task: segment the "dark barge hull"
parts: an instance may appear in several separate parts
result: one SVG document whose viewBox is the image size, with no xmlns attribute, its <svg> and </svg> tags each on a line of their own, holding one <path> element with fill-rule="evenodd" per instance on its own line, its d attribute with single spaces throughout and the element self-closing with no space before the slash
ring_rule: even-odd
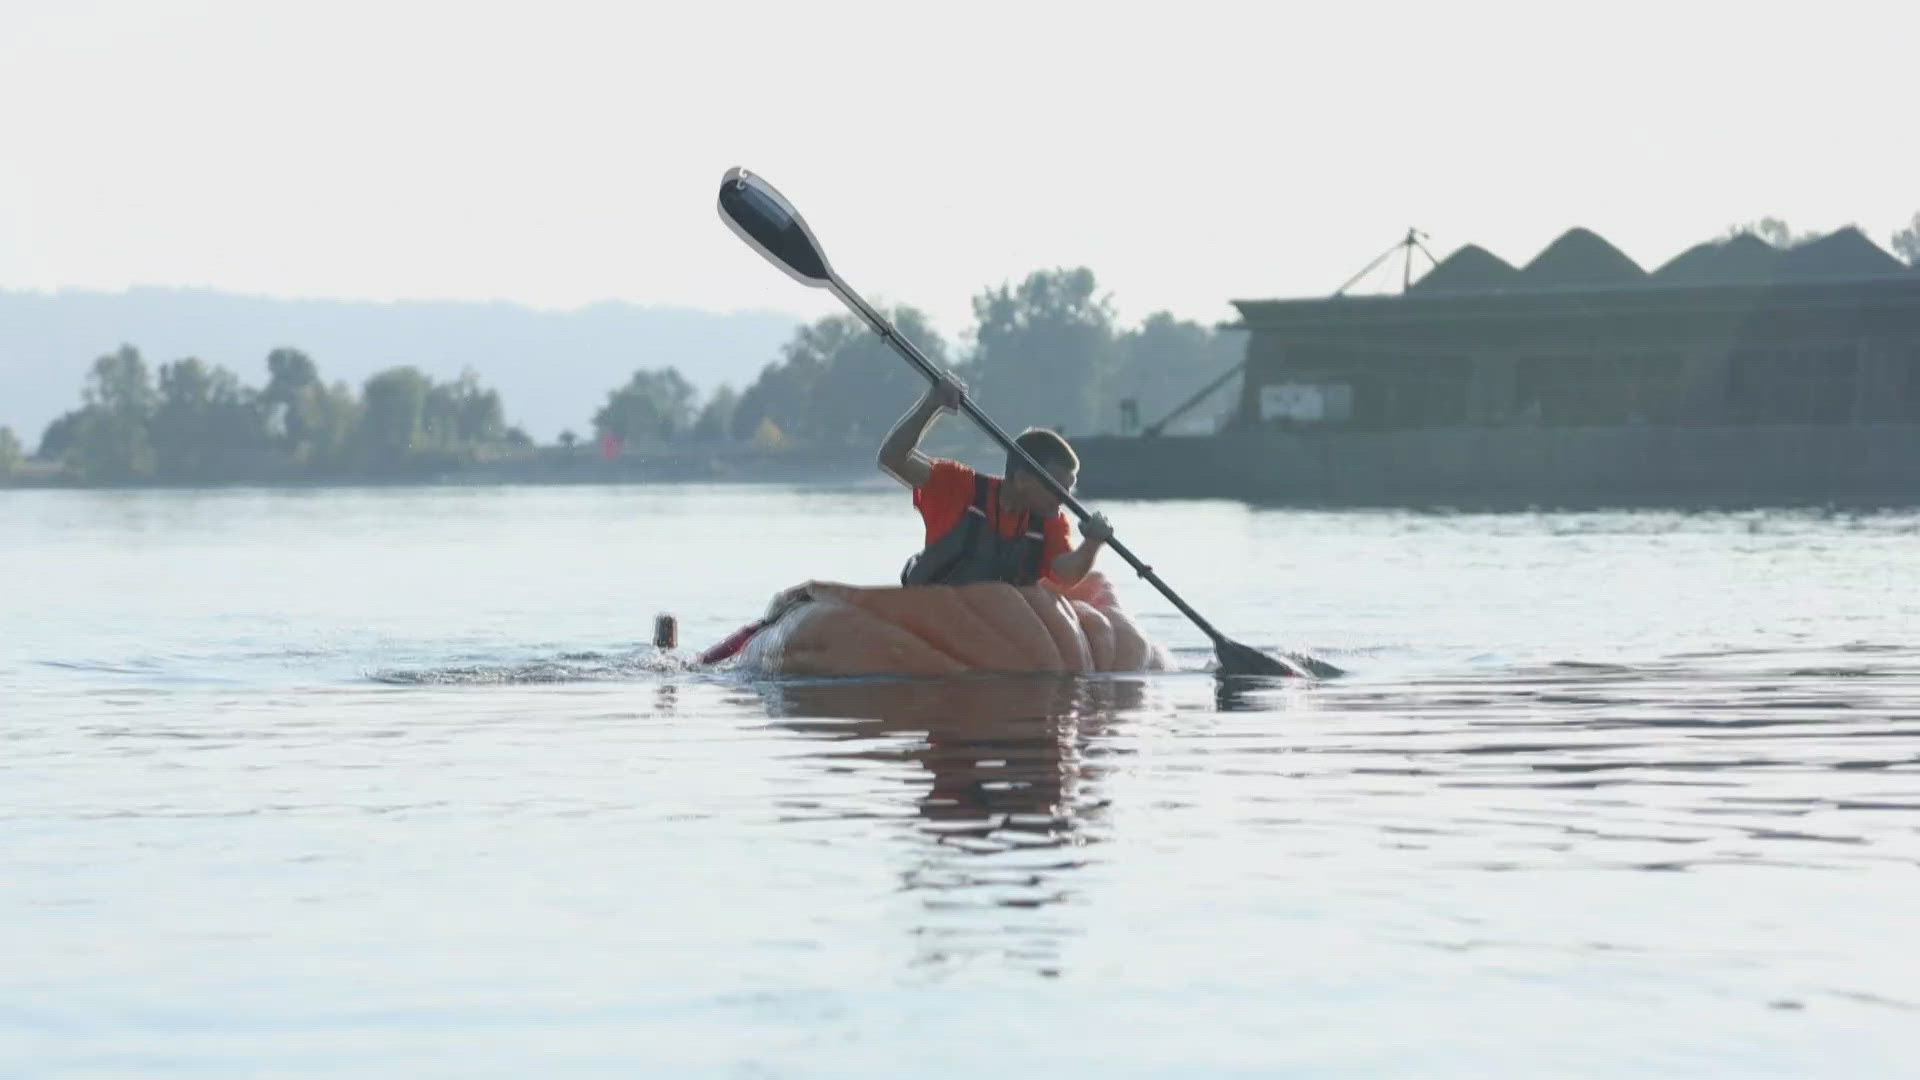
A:
<svg viewBox="0 0 1920 1080">
<path fill-rule="evenodd" d="M 1227 498 L 1268 505 L 1493 509 L 1624 507 L 1727 508 L 1785 506 L 1920 506 L 1920 424 L 1854 426 L 1455 428 L 1368 432 L 1232 432 L 1209 436 L 1083 437 L 1074 440 L 1083 460 L 1080 488 L 1091 498 Z"/>
</svg>

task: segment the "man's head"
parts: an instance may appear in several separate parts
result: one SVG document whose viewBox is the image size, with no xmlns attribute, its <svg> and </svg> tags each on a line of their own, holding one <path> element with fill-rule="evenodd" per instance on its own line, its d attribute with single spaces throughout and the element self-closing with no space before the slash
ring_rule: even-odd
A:
<svg viewBox="0 0 1920 1080">
<path fill-rule="evenodd" d="M 1079 460 L 1065 438 L 1055 431 L 1030 427 L 1015 439 L 1015 444 L 1051 475 L 1070 494 L 1076 482 Z M 1060 511 L 1061 502 L 1038 477 L 1034 476 L 1017 454 L 1009 454 L 1004 478 L 1012 506 L 1043 519 L 1049 519 Z"/>
</svg>

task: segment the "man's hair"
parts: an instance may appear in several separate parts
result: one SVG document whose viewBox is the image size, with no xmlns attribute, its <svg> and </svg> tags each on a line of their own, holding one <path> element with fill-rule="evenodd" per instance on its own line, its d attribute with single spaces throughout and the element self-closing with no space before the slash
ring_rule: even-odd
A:
<svg viewBox="0 0 1920 1080">
<path fill-rule="evenodd" d="M 1028 428 L 1014 440 L 1016 446 L 1034 459 L 1042 468 L 1051 469 L 1064 467 L 1077 472 L 1080 464 L 1079 459 L 1064 437 L 1055 431 L 1043 428 Z M 1017 454 L 1009 454 L 1005 474 L 1009 479 L 1026 467 Z"/>
</svg>

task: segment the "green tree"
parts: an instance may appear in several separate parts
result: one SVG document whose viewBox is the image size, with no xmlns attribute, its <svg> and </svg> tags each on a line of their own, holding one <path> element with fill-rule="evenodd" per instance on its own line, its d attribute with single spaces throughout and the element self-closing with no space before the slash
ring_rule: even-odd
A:
<svg viewBox="0 0 1920 1080">
<path fill-rule="evenodd" d="M 301 408 L 313 427 L 313 440 L 306 451 L 309 460 L 325 463 L 341 462 L 351 458 L 364 414 L 363 403 L 350 385 L 343 381 L 336 381 L 330 386 L 316 384 L 303 392 Z"/>
<path fill-rule="evenodd" d="M 1920 270 L 1920 211 L 1916 211 L 1909 225 L 1893 234 L 1891 240 L 1893 250 L 1911 266 Z"/>
<path fill-rule="evenodd" d="M 9 475 L 17 469 L 22 460 L 22 446 L 9 426 L 0 426 L 0 476 Z"/>
<path fill-rule="evenodd" d="M 674 439 L 685 433 L 693 423 L 696 391 L 674 367 L 655 370 L 637 370 L 627 384 L 610 392 L 606 403 L 592 418 L 595 431 L 602 436 L 610 434 L 629 442 Z"/>
<path fill-rule="evenodd" d="M 418 447 L 422 447 L 423 417 L 432 381 L 410 365 L 382 371 L 369 378 L 364 385 L 359 423 L 359 449 L 373 461 L 391 463 L 404 459 Z"/>
<path fill-rule="evenodd" d="M 314 441 L 318 418 L 309 411 L 311 407 L 322 404 L 314 391 L 324 389 L 313 361 L 304 353 L 296 349 L 282 347 L 270 351 L 266 361 L 269 372 L 269 382 L 260 395 L 260 401 L 266 412 L 265 422 L 280 438 L 285 447 L 298 453 Z"/>
<path fill-rule="evenodd" d="M 800 328 L 785 349 L 789 365 L 804 357 L 806 368 L 818 372 L 810 387 L 805 428 L 814 438 L 840 442 L 878 442 L 882 435 L 926 388 L 926 380 L 863 322 L 852 315 L 833 315 Z M 940 367 L 950 367 L 945 341 L 934 331 L 924 313 L 909 306 L 895 306 L 885 313 L 896 329 Z"/>
<path fill-rule="evenodd" d="M 159 396 L 150 429 L 159 474 L 186 477 L 206 476 L 216 470 L 218 462 L 264 446 L 268 440 L 256 394 L 242 385 L 234 373 L 190 357 L 162 366 L 159 371 Z"/>
<path fill-rule="evenodd" d="M 782 433 L 782 441 L 793 438 L 813 438 L 815 431 L 811 420 L 813 389 L 825 369 L 817 358 L 806 354 L 769 363 L 740 396 L 734 408 L 730 428 L 735 441 L 761 441 L 767 425 Z"/>
<path fill-rule="evenodd" d="M 158 403 L 150 372 L 138 350 L 130 345 L 122 345 L 116 352 L 100 356 L 91 368 L 82 398 L 87 405 L 133 416 L 147 417 Z"/>
<path fill-rule="evenodd" d="M 1114 321 L 1109 299 L 1100 293 L 1093 271 L 1084 267 L 1033 272 L 1018 285 L 991 289 L 973 297 L 975 349 L 972 362 L 975 393 L 984 407 L 1015 429 L 1034 424 L 1065 427 L 1069 432 L 1088 430 L 1116 355 Z"/>
<path fill-rule="evenodd" d="M 156 467 L 149 427 L 157 400 L 150 374 L 137 349 L 125 344 L 118 351 L 99 357 L 91 369 L 83 394 L 85 404 L 67 457 L 85 479 L 122 480 L 150 476 Z"/>
<path fill-rule="evenodd" d="M 730 436 L 733 417 L 740 396 L 728 385 L 722 384 L 702 408 L 691 432 L 692 438 L 705 442 L 718 442 L 727 440 Z"/>
<path fill-rule="evenodd" d="M 1108 382 L 1095 425 L 1100 429 L 1118 426 L 1119 401 L 1134 400 L 1142 426 L 1156 422 L 1210 381 L 1244 358 L 1244 338 L 1241 334 L 1216 331 L 1193 321 L 1180 320 L 1166 311 L 1149 315 L 1139 327 L 1118 335 L 1116 366 Z M 1222 399 L 1237 393 L 1236 384 L 1230 382 L 1214 393 Z M 1200 404 L 1190 416 L 1207 414 L 1212 402 Z"/>
<path fill-rule="evenodd" d="M 733 403 L 727 429 L 735 440 L 766 442 L 769 422 L 785 439 L 844 442 L 875 441 L 925 388 L 925 380 L 861 320 L 851 315 L 831 315 L 798 328 L 781 353 Z M 913 341 L 935 364 L 950 367 L 947 345 L 920 310 L 902 305 L 884 311 L 901 335 Z"/>
<path fill-rule="evenodd" d="M 61 461 L 67 459 L 77 444 L 79 432 L 84 422 L 85 408 L 67 412 L 50 423 L 43 433 L 35 456 L 46 461 Z"/>
<path fill-rule="evenodd" d="M 455 382 L 432 384 L 423 405 L 422 422 L 423 434 L 430 444 L 442 447 L 464 447 L 498 443 L 505 440 L 506 430 L 500 398 L 496 392 L 481 385 L 476 374 L 468 368 Z"/>
</svg>

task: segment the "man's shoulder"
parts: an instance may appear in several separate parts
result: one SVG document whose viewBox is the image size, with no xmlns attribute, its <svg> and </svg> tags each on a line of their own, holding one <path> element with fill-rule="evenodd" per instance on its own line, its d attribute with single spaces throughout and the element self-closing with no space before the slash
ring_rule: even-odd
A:
<svg viewBox="0 0 1920 1080">
<path fill-rule="evenodd" d="M 966 495 L 970 497 L 977 478 L 981 476 L 976 470 L 959 461 L 948 459 L 932 459 L 929 463 L 929 473 L 925 489 Z"/>
<path fill-rule="evenodd" d="M 926 482 L 913 490 L 913 503 L 924 512 L 958 512 L 958 508 L 971 499 L 974 485 L 974 471 L 960 462 L 944 459 L 931 459 Z"/>
<path fill-rule="evenodd" d="M 941 458 L 934 458 L 929 460 L 930 474 L 936 476 L 943 476 L 951 478 L 963 478 L 971 480 L 977 471 L 957 460 Z"/>
</svg>

